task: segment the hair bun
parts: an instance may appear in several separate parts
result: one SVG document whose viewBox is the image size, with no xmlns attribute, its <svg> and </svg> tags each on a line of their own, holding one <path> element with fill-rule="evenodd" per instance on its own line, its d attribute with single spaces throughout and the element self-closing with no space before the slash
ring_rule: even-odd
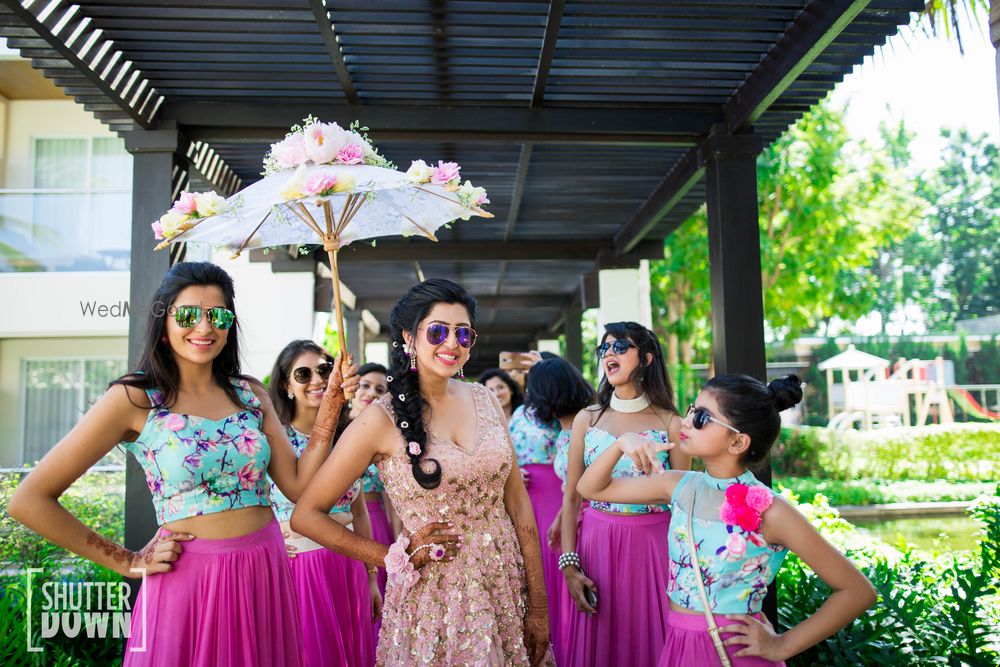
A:
<svg viewBox="0 0 1000 667">
<path fill-rule="evenodd" d="M 793 374 L 780 378 L 776 379 L 769 383 L 767 387 L 769 393 L 773 399 L 779 412 L 786 410 L 800 403 L 803 397 L 802 384 L 798 376 Z"/>
</svg>

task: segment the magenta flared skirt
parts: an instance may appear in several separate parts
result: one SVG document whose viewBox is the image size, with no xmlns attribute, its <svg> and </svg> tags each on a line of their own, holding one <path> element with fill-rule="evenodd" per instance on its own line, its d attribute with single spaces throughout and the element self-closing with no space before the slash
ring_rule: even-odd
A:
<svg viewBox="0 0 1000 667">
<path fill-rule="evenodd" d="M 277 520 L 247 535 L 224 539 L 197 538 L 181 544 L 183 549 L 170 572 L 148 576 L 139 592 L 133 612 L 131 630 L 124 657 L 124 666 L 193 667 L 298 667 L 303 664 L 301 653 L 301 635 L 296 598 L 284 542 Z"/>
<path fill-rule="evenodd" d="M 686 667 L 692 665 L 708 667 L 718 667 L 722 664 L 716 649 L 708 632 L 707 620 L 703 614 L 690 614 L 669 610 L 668 615 L 668 624 L 665 645 L 657 667 Z M 785 662 L 775 662 L 758 657 L 736 657 L 736 653 L 745 647 L 741 645 L 730 645 L 725 647 L 731 663 L 733 667 L 785 667 Z M 739 623 L 739 621 L 731 620 L 726 615 L 715 614 L 716 625 L 721 627 L 730 624 Z M 731 633 L 722 633 L 722 640 L 735 636 Z M 755 618 L 762 619 L 762 614 L 753 614 Z"/>
<path fill-rule="evenodd" d="M 655 667 L 663 649 L 669 605 L 666 591 L 668 579 L 668 540 L 669 512 L 635 515 L 610 514 L 589 508 L 583 512 L 577 545 L 583 571 L 595 584 L 598 601 L 596 614 L 588 615 L 578 610 L 568 594 L 563 596 L 560 611 L 562 623 L 556 654 L 558 665 L 569 667 L 607 667 L 621 665 L 633 667 Z"/>
<path fill-rule="evenodd" d="M 301 552 L 290 560 L 292 575 L 299 603 L 299 619 L 302 630 L 302 643 L 306 667 L 371 667 L 375 660 L 375 638 L 367 573 L 364 563 L 324 549 Z"/>
<path fill-rule="evenodd" d="M 379 500 L 367 500 L 366 505 L 369 515 L 372 532 L 372 539 L 387 546 L 392 544 L 394 540 L 392 529 L 388 516 L 384 508 L 383 503 Z M 377 579 L 380 592 L 384 597 L 385 593 L 386 579 L 386 574 L 384 568 L 378 568 Z"/>
<path fill-rule="evenodd" d="M 550 626 L 553 645 L 558 645 L 560 599 L 563 595 L 565 586 L 562 574 L 558 568 L 559 548 L 553 549 L 548 546 L 547 532 L 562 505 L 562 482 L 555 473 L 551 464 L 531 464 L 524 466 L 529 475 L 528 493 L 532 504 L 540 540 L 541 555 L 550 615 Z"/>
</svg>

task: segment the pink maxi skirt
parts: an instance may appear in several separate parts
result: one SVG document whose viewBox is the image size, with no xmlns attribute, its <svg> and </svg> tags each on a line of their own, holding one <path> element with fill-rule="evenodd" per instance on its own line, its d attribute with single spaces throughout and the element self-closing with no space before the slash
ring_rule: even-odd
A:
<svg viewBox="0 0 1000 667">
<path fill-rule="evenodd" d="M 558 645 L 558 636 L 560 628 L 559 615 L 560 600 L 565 592 L 564 578 L 558 567 L 559 548 L 551 549 L 548 544 L 547 533 L 549 527 L 561 508 L 563 496 L 561 480 L 556 475 L 551 464 L 529 464 L 524 467 L 529 475 L 528 493 L 532 504 L 540 540 L 541 555 L 550 615 L 550 624 L 553 647 Z"/>
<path fill-rule="evenodd" d="M 298 616 L 302 631 L 304 662 L 305 667 L 370 667 L 374 665 L 376 636 L 374 632 L 367 571 L 363 563 L 326 549 L 321 548 L 298 553 L 290 562 L 292 577 L 298 599 Z"/>
<path fill-rule="evenodd" d="M 676 667 L 696 665 L 706 667 L 718 667 L 722 664 L 707 629 L 707 620 L 703 614 L 689 614 L 670 610 L 668 614 L 668 622 L 665 645 L 657 667 Z M 758 657 L 736 657 L 735 653 L 743 649 L 743 645 L 730 645 L 725 647 L 729 658 L 733 667 L 785 667 L 785 662 L 775 662 Z M 716 625 L 721 626 L 740 622 L 731 620 L 725 615 L 715 614 Z M 722 640 L 735 636 L 731 633 L 722 633 Z M 761 619 L 763 614 L 753 614 L 755 618 Z"/>
<path fill-rule="evenodd" d="M 131 630 L 124 657 L 124 666 L 189 667 L 298 667 L 303 664 L 298 609 L 284 542 L 277 520 L 245 536 L 222 539 L 197 538 L 183 544 L 183 550 L 170 572 L 149 576 L 140 590 L 133 612 Z"/>
<path fill-rule="evenodd" d="M 596 585 L 598 602 L 596 615 L 580 612 L 568 594 L 563 597 L 560 612 L 563 623 L 555 658 L 561 667 L 656 667 L 664 646 L 669 605 L 666 591 L 668 580 L 668 529 L 670 518 L 669 512 L 633 515 L 611 514 L 588 507 L 583 513 L 577 545 L 583 571 Z"/>
</svg>

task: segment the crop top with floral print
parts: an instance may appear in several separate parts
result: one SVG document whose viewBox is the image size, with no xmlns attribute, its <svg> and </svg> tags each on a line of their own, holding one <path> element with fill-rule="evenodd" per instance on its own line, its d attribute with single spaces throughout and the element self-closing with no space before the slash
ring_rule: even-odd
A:
<svg viewBox="0 0 1000 667">
<path fill-rule="evenodd" d="M 289 521 L 295 504 L 284 495 L 273 481 L 269 479 L 271 486 L 271 505 L 276 517 L 280 521 Z M 330 510 L 330 514 L 351 512 L 351 505 L 361 492 L 361 483 L 360 479 L 353 484 Z M 300 456 L 308 444 L 309 436 L 289 425 L 286 429 L 289 439 L 297 456 Z"/>
<path fill-rule="evenodd" d="M 122 443 L 136 458 L 145 473 L 159 524 L 190 517 L 247 507 L 268 506 L 270 502 L 266 471 L 270 461 L 270 446 L 262 430 L 261 403 L 246 380 L 232 377 L 231 382 L 245 407 L 221 419 L 212 419 L 170 411 L 164 404 L 163 393 L 157 389 L 146 390 L 153 407 L 142 430 L 134 442 Z"/>
</svg>

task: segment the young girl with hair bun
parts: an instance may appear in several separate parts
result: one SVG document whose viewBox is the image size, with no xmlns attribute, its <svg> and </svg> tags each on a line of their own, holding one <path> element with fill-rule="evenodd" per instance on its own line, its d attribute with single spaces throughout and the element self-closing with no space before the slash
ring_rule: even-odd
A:
<svg viewBox="0 0 1000 667">
<path fill-rule="evenodd" d="M 634 503 L 670 502 L 672 515 L 669 530 L 670 582 L 666 588 L 670 603 L 665 645 L 658 666 L 703 665 L 758 667 L 777 665 L 828 637 L 858 617 L 876 601 L 875 591 L 866 578 L 793 507 L 757 480 L 747 466 L 765 460 L 780 430 L 780 412 L 802 401 L 801 382 L 793 375 L 766 384 L 744 375 L 720 375 L 707 382 L 683 420 L 678 443 L 661 443 L 630 433 L 620 437 L 586 470 L 578 485 L 580 494 L 595 501 Z M 760 610 L 766 592 L 788 551 L 796 553 L 833 591 L 815 615 L 779 635 Z M 674 448 L 704 461 L 706 472 L 679 472 L 664 470 L 657 455 Z M 612 471 L 624 454 L 646 473 L 646 477 L 612 479 Z"/>
</svg>

